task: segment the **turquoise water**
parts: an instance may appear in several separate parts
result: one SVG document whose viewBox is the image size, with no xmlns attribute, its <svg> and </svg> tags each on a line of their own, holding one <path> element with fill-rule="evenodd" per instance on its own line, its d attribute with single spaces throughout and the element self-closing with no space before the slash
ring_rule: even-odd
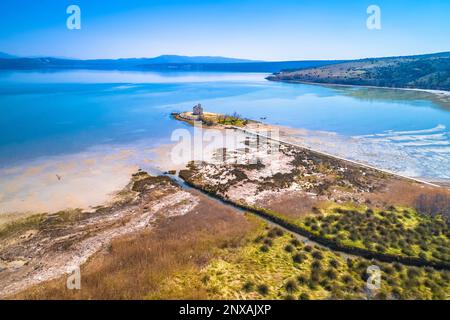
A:
<svg viewBox="0 0 450 320">
<path fill-rule="evenodd" d="M 450 178 L 450 136 L 446 129 L 450 127 L 450 107 L 426 93 L 410 91 L 380 89 L 324 87 L 312 85 L 276 83 L 264 80 L 265 74 L 101 72 L 91 71 L 69 71 L 53 73 L 16 72 L 0 74 L 0 167 L 6 167 L 29 162 L 44 157 L 79 153 L 94 147 L 113 145 L 130 145 L 145 138 L 155 145 L 169 142 L 172 131 L 185 125 L 170 118 L 170 112 L 190 109 L 195 104 L 201 102 L 208 111 L 226 113 L 237 112 L 243 116 L 254 119 L 266 118 L 265 122 L 310 130 L 314 132 L 323 131 L 335 133 L 324 138 L 328 142 L 333 138 L 333 143 L 322 144 L 316 141 L 321 135 L 311 134 L 317 139 L 313 141 L 305 137 L 305 144 L 415 176 L 424 176 L 434 178 Z"/>
</svg>

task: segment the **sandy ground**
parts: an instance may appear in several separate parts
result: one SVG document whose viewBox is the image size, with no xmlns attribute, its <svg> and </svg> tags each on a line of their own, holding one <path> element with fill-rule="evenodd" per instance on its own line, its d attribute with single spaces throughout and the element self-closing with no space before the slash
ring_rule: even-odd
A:
<svg viewBox="0 0 450 320">
<path fill-rule="evenodd" d="M 214 149 L 225 145 L 226 141 L 209 144 L 193 144 L 188 147 L 189 151 L 180 156 L 176 143 L 160 145 L 156 147 L 150 146 L 152 141 L 139 141 L 131 145 L 115 146 L 74 154 L 48 157 L 17 166 L 0 168 L 0 225 L 22 216 L 36 213 L 55 212 L 71 208 L 78 208 L 89 210 L 114 200 L 115 195 L 126 186 L 132 173 L 142 169 L 152 174 L 159 174 L 172 170 L 182 170 L 191 159 L 211 161 Z M 224 129 L 207 132 L 215 132 L 220 136 L 230 135 L 237 136 L 233 131 Z"/>
<path fill-rule="evenodd" d="M 88 209 L 103 204 L 113 198 L 116 191 L 120 190 L 127 184 L 132 173 L 139 169 L 134 165 L 125 162 L 132 155 L 130 150 L 121 150 L 116 153 L 106 154 L 87 154 L 58 157 L 36 162 L 29 165 L 19 166 L 0 170 L 0 217 L 4 216 L 9 213 L 30 213 L 53 212 L 69 208 L 79 208 Z"/>
<path fill-rule="evenodd" d="M 359 136 L 346 137 L 333 132 L 319 131 L 313 131 L 272 125 L 252 124 L 248 128 L 253 131 L 261 130 L 265 131 L 270 130 L 274 131 L 285 141 L 326 153 L 393 172 L 401 175 L 426 181 L 444 186 L 450 186 L 450 164 L 449 149 L 445 147 L 448 143 L 447 138 L 448 132 L 446 127 L 441 125 L 428 129 L 409 131 L 391 131 L 383 133 Z"/>
</svg>

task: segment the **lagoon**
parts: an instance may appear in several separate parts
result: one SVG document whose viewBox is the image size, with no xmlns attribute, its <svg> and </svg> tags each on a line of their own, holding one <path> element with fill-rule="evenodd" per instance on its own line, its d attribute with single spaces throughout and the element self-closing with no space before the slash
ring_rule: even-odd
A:
<svg viewBox="0 0 450 320">
<path fill-rule="evenodd" d="M 112 178 L 110 173 L 122 170 L 127 174 L 138 167 L 148 169 L 154 166 L 152 148 L 170 143 L 171 132 L 179 128 L 189 128 L 184 124 L 171 119 L 170 113 L 190 109 L 194 104 L 201 103 L 208 111 L 220 113 L 238 113 L 245 117 L 278 125 L 307 130 L 301 136 L 304 145 L 415 177 L 425 178 L 433 181 L 450 179 L 450 105 L 430 93 L 414 91 L 350 87 L 338 87 L 272 82 L 265 80 L 266 74 L 224 73 L 173 73 L 94 71 L 77 70 L 57 72 L 0 72 L 0 202 L 7 211 L 29 209 L 18 205 L 29 197 L 42 204 L 42 210 L 57 190 L 69 191 L 55 181 L 54 172 L 68 170 L 64 178 L 78 179 L 72 188 L 82 188 L 93 183 L 87 179 L 90 173 L 117 185 L 127 183 L 125 178 Z M 41 200 L 33 191 L 33 185 L 42 188 L 54 185 Z M 92 164 L 83 182 L 80 165 Z M 71 197 L 68 202 L 73 206 L 80 205 Z M 99 157 L 111 160 L 107 163 L 98 161 Z M 100 188 L 104 194 L 112 190 Z M 69 167 L 70 160 L 75 162 Z"/>
</svg>

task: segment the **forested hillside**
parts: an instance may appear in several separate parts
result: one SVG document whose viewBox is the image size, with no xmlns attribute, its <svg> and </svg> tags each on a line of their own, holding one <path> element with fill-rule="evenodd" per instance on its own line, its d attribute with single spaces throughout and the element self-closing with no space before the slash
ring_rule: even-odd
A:
<svg viewBox="0 0 450 320">
<path fill-rule="evenodd" d="M 269 77 L 268 80 L 283 81 L 293 81 L 323 83 L 343 84 L 354 85 L 364 85 L 384 87 L 412 88 L 445 90 L 450 90 L 450 52 L 427 55 L 400 57 L 366 59 L 319 67 L 287 72 L 281 72 Z"/>
</svg>

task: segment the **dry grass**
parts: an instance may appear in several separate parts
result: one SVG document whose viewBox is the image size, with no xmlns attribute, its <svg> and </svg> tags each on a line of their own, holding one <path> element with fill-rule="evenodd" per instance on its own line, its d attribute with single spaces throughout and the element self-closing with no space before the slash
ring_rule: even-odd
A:
<svg viewBox="0 0 450 320">
<path fill-rule="evenodd" d="M 13 223 L 17 221 L 28 217 L 32 215 L 33 214 L 27 213 L 7 213 L 3 214 L 0 214 L 0 230 L 2 227 L 3 229 L 5 225 Z"/>
<path fill-rule="evenodd" d="M 372 203 L 380 207 L 393 205 L 397 205 L 409 207 L 416 207 L 418 199 L 422 196 L 432 197 L 438 194 L 442 195 L 447 198 L 450 198 L 450 191 L 446 188 L 440 188 L 402 180 L 395 180 L 390 182 L 383 191 L 369 194 L 366 196 Z"/>
<path fill-rule="evenodd" d="M 98 254 L 81 269 L 82 284 L 81 290 L 70 291 L 66 289 L 65 277 L 32 288 L 14 297 L 18 299 L 142 299 L 146 297 L 157 299 L 203 299 L 207 297 L 206 292 L 202 289 L 196 290 L 191 287 L 167 289 L 166 283 L 170 280 L 172 276 L 181 272 L 197 272 L 215 256 L 219 248 L 239 246 L 246 238 L 249 233 L 258 226 L 256 222 L 247 218 L 242 214 L 221 205 L 201 195 L 201 202 L 194 211 L 185 215 L 161 221 L 155 229 L 116 240 L 103 252 Z"/>
<path fill-rule="evenodd" d="M 287 193 L 266 199 L 257 205 L 277 212 L 288 218 L 296 219 L 315 212 L 315 208 L 322 208 L 325 204 L 324 202 L 313 197 L 307 195 L 300 192 L 294 192 L 292 193 Z"/>
</svg>

